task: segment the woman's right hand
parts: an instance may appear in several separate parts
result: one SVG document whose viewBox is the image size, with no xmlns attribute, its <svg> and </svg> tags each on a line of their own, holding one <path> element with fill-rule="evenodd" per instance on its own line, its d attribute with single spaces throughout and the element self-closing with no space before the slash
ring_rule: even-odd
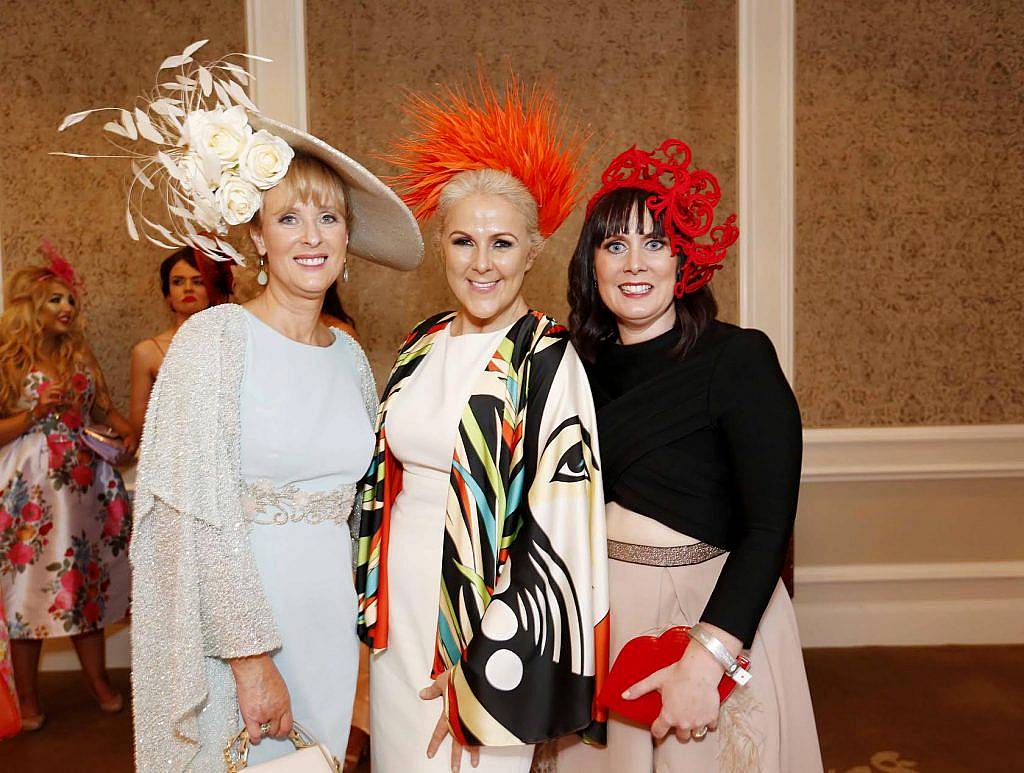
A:
<svg viewBox="0 0 1024 773">
<path fill-rule="evenodd" d="M 30 411 L 33 421 L 38 421 L 50 413 L 59 412 L 68 406 L 63 389 L 60 384 L 54 383 L 50 383 L 43 387 L 40 391 L 38 399 L 35 406 Z"/>
<path fill-rule="evenodd" d="M 293 726 L 289 692 L 281 676 L 268 653 L 255 656 L 229 660 L 236 684 L 239 709 L 251 742 L 257 745 L 265 734 L 278 739 L 287 737 Z"/>
</svg>

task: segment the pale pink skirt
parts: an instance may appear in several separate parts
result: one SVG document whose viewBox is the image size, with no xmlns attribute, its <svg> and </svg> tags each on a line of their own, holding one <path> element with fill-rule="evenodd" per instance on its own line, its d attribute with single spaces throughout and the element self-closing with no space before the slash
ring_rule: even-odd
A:
<svg viewBox="0 0 1024 773">
<path fill-rule="evenodd" d="M 794 610 L 785 588 L 780 581 L 764 614 L 749 653 L 753 678 L 745 688 L 738 688 L 723 706 L 718 729 L 699 741 L 680 742 L 673 734 L 656 746 L 648 730 L 611 715 L 607 748 L 588 747 L 575 738 L 565 739 L 559 746 L 557 768 L 562 773 L 585 770 L 594 773 L 658 772 L 743 773 L 754 771 L 772 773 L 815 773 L 823 768 Z M 656 633 L 672 625 L 696 625 L 713 590 L 728 553 L 700 564 L 670 568 L 646 566 L 611 560 L 609 570 L 611 596 L 610 643 L 612 660 L 629 639 L 644 634 Z M 679 545 L 694 542 L 680 534 Z"/>
</svg>

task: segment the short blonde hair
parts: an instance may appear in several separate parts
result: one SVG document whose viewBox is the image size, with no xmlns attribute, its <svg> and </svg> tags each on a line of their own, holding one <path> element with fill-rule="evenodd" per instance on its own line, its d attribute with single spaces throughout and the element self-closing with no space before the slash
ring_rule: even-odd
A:
<svg viewBox="0 0 1024 773">
<path fill-rule="evenodd" d="M 273 189 L 279 189 L 294 202 L 311 202 L 317 206 L 334 206 L 339 210 L 348 225 L 350 220 L 347 202 L 347 189 L 344 181 L 335 171 L 317 158 L 302 152 L 296 152 L 284 177 Z M 261 227 L 262 206 L 251 219 L 251 227 L 257 229 Z"/>
<path fill-rule="evenodd" d="M 447 217 L 453 205 L 464 198 L 474 195 L 492 195 L 502 197 L 524 216 L 526 223 L 531 252 L 534 254 L 541 249 L 545 241 L 539 231 L 539 218 L 537 202 L 524 184 L 511 174 L 490 168 L 486 169 L 464 171 L 457 174 L 443 187 L 440 194 L 436 216 L 436 225 L 434 237 L 434 249 L 439 251 Z"/>
</svg>

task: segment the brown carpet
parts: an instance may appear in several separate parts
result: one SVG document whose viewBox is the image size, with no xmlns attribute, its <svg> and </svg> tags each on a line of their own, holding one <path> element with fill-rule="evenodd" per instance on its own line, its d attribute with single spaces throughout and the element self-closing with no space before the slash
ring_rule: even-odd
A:
<svg viewBox="0 0 1024 773">
<path fill-rule="evenodd" d="M 1006 773 L 1024 770 L 1024 754 L 1020 742 L 1024 732 L 1024 646 L 976 647 L 817 649 L 805 653 L 826 770 L 835 773 L 886 773 L 904 771 L 923 773 Z M 0 771 L 23 773 L 62 771 L 125 773 L 131 772 L 130 717 L 128 710 L 117 716 L 101 715 L 81 685 L 77 672 L 42 673 L 41 688 L 50 721 L 42 731 L 0 742 Z M 128 694 L 128 674 L 114 671 L 115 683 Z"/>
<path fill-rule="evenodd" d="M 1024 730 L 1024 646 L 986 647 L 944 647 L 924 648 L 807 649 L 805 655 L 826 771 L 842 773 L 913 770 L 928 773 L 1006 773 L 1024 770 L 1024 752 L 1020 743 Z"/>
</svg>

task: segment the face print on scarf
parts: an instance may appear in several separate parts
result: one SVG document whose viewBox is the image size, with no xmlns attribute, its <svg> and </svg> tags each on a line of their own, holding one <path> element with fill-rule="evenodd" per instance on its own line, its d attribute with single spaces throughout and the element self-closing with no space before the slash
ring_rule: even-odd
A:
<svg viewBox="0 0 1024 773">
<path fill-rule="evenodd" d="M 581 704 L 591 699 L 595 675 L 593 581 L 591 552 L 581 548 L 589 542 L 592 526 L 603 518 L 603 495 L 589 408 L 579 392 L 578 372 L 559 346 L 535 355 L 529 418 L 523 440 L 523 477 L 530 482 L 505 532 L 515 538 L 499 555 L 499 571 L 489 605 L 452 681 L 459 698 L 458 719 L 468 741 L 483 734 L 490 741 L 505 734 L 505 741 L 542 738 L 553 717 L 537 707 Z M 558 699 L 551 703 L 551 685 L 558 684 Z M 537 378 L 549 366 L 553 372 Z"/>
</svg>

